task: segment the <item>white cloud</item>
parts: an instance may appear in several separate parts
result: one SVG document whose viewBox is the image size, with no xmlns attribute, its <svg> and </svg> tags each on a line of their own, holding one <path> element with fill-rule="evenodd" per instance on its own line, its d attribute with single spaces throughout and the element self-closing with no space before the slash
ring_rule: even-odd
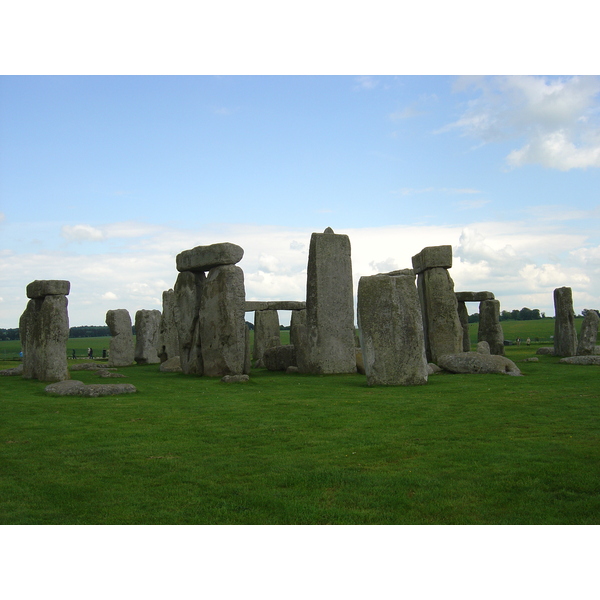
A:
<svg viewBox="0 0 600 600">
<path fill-rule="evenodd" d="M 105 239 L 105 234 L 99 229 L 90 225 L 81 224 L 73 226 L 66 225 L 61 228 L 61 236 L 70 241 L 99 241 Z"/>
<path fill-rule="evenodd" d="M 355 89 L 360 90 L 369 90 L 373 89 L 379 85 L 379 81 L 371 76 L 360 76 L 355 78 L 356 84 Z"/>
<path fill-rule="evenodd" d="M 118 298 L 118 296 L 112 292 L 109 292 L 111 291 L 105 293 L 100 297 L 104 300 L 117 300 Z"/>
<path fill-rule="evenodd" d="M 118 222 L 95 227 L 87 224 L 66 225 L 61 228 L 61 236 L 70 242 L 75 241 L 103 241 L 116 238 L 138 238 L 145 235 L 153 234 L 161 230 L 161 226 L 154 225 L 128 221 L 130 222 Z"/>
<path fill-rule="evenodd" d="M 600 121 L 598 112 L 600 88 L 600 77 L 557 77 L 513 76 L 508 77 L 470 78 L 456 88 L 460 91 L 473 87 L 480 92 L 480 96 L 468 102 L 466 109 L 457 121 L 448 124 L 435 132 L 442 133 L 457 130 L 484 143 L 524 139 L 522 146 L 514 149 L 507 155 L 506 160 L 509 166 L 518 167 L 528 164 L 536 164 L 565 171 L 575 168 L 600 167 Z"/>
</svg>

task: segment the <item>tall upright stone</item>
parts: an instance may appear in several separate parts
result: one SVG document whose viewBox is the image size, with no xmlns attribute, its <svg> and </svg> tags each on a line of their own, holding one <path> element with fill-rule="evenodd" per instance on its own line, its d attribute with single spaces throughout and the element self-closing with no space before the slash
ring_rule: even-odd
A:
<svg viewBox="0 0 600 600">
<path fill-rule="evenodd" d="M 594 355 L 597 341 L 599 327 L 600 317 L 594 310 L 588 310 L 582 322 L 577 350 L 577 355 L 581 356 Z"/>
<path fill-rule="evenodd" d="M 465 302 L 458 300 L 457 305 L 457 310 L 463 333 L 463 352 L 469 352 L 471 348 L 469 325 L 468 315 L 468 311 Z"/>
<path fill-rule="evenodd" d="M 350 240 L 347 235 L 335 234 L 331 228 L 327 228 L 324 233 L 313 233 L 310 241 L 307 276 L 306 319 L 306 341 L 302 352 L 296 354 L 300 372 L 317 374 L 356 373 L 356 356 L 354 336 L 354 313 Z"/>
<path fill-rule="evenodd" d="M 199 341 L 198 325 L 202 287 L 206 277 L 205 272 L 197 272 L 185 271 L 179 273 L 174 287 L 175 307 L 175 317 L 178 333 L 180 362 L 183 373 L 199 375 L 203 375 L 203 369 L 200 339 Z"/>
<path fill-rule="evenodd" d="M 245 292 L 243 270 L 235 265 L 222 265 L 211 269 L 202 286 L 198 327 L 203 363 L 203 374 L 209 376 L 219 376 L 243 374 L 245 369 L 246 357 Z"/>
<path fill-rule="evenodd" d="M 179 339 L 176 318 L 176 302 L 174 289 L 163 291 L 162 298 L 163 307 L 160 324 L 157 347 L 157 353 L 162 363 L 169 359 L 179 356 Z"/>
<path fill-rule="evenodd" d="M 136 337 L 135 354 L 134 359 L 139 364 L 153 364 L 160 363 L 160 359 L 157 352 L 157 346 L 161 316 L 160 310 L 137 310 L 135 318 Z"/>
<path fill-rule="evenodd" d="M 70 379 L 67 364 L 67 343 L 69 335 L 68 302 L 66 297 L 70 290 L 70 282 L 63 280 L 37 280 L 27 285 L 27 295 L 30 299 L 25 310 L 20 319 L 19 326 L 20 339 L 23 351 L 23 377 L 27 379 L 37 379 L 41 381 L 55 382 Z"/>
<path fill-rule="evenodd" d="M 577 335 L 575 327 L 573 306 L 572 291 L 571 287 L 562 287 L 554 289 L 555 321 L 554 346 L 554 354 L 558 356 L 566 357 L 575 356 L 577 349 Z"/>
<path fill-rule="evenodd" d="M 253 352 L 254 366 L 258 368 L 263 366 L 263 357 L 265 350 L 272 347 L 281 345 L 280 334 L 280 324 L 277 310 L 262 310 L 255 311 L 254 322 L 254 345 Z"/>
<path fill-rule="evenodd" d="M 500 321 L 500 303 L 497 299 L 480 301 L 479 311 L 478 342 L 484 341 L 489 343 L 490 353 L 494 355 L 504 355 L 504 339 L 503 330 Z"/>
<path fill-rule="evenodd" d="M 109 361 L 108 363 L 110 367 L 118 367 L 129 366 L 134 362 L 135 352 L 135 344 L 132 329 L 132 322 L 129 312 L 125 309 L 114 309 L 107 311 L 105 321 L 110 331 L 112 337 L 109 343 Z"/>
<path fill-rule="evenodd" d="M 454 284 L 448 272 L 452 265 L 452 247 L 448 245 L 424 248 L 420 253 L 412 257 L 414 271 L 418 276 L 418 289 L 422 312 L 427 360 L 437 363 L 439 357 L 445 354 L 455 354 L 463 351 L 463 330 L 458 314 L 458 303 L 454 290 Z"/>
<path fill-rule="evenodd" d="M 364 367 L 368 385 L 422 385 L 427 382 L 428 376 L 421 309 L 413 270 L 407 270 L 391 274 L 382 274 L 360 277 L 358 289 L 358 321 Z"/>
</svg>

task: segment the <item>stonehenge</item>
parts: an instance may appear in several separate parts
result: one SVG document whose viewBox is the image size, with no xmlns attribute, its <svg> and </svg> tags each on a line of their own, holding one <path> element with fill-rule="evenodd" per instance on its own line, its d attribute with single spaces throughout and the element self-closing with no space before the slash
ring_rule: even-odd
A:
<svg viewBox="0 0 600 600">
<path fill-rule="evenodd" d="M 66 297 L 70 290 L 70 282 L 63 280 L 36 280 L 27 285 L 26 292 L 29 302 L 19 321 L 19 329 L 23 355 L 23 378 L 49 382 L 57 382 L 69 379 L 66 354 L 69 335 L 68 302 Z"/>
<path fill-rule="evenodd" d="M 161 371 L 245 381 L 252 367 L 306 374 L 326 375 L 364 373 L 369 386 L 426 385 L 429 375 L 440 368 L 453 373 L 520 373 L 513 363 L 504 357 L 504 335 L 500 322 L 500 304 L 491 291 L 456 292 L 448 270 L 452 267 L 452 246 L 428 246 L 412 257 L 412 268 L 360 277 L 357 292 L 358 347 L 355 333 L 351 249 L 349 237 L 329 229 L 311 235 L 307 266 L 306 301 L 260 300 L 246 301 L 243 270 L 237 265 L 245 253 L 240 246 L 226 242 L 181 251 L 175 259 L 178 274 L 173 288 L 162 292 L 162 310 L 137 310 L 135 317 L 136 340 L 134 345 L 131 318 L 127 309 L 108 310 L 105 319 L 111 334 L 107 368 L 161 363 Z M 3 373 L 52 383 L 70 380 L 66 359 L 66 345 L 69 333 L 67 306 L 70 282 L 62 280 L 35 281 L 27 286 L 28 305 L 19 322 L 24 357 L 21 369 Z M 537 350 L 567 358 L 598 355 L 597 341 L 600 318 L 596 311 L 588 310 L 578 338 L 575 328 L 571 287 L 554 289 L 555 317 L 554 347 Z M 471 352 L 467 302 L 479 302 L 478 351 Z M 282 345 L 278 311 L 291 311 L 289 345 Z M 250 331 L 245 321 L 246 312 L 254 312 L 254 344 L 250 349 Z M 578 361 L 582 364 L 597 364 L 596 358 Z"/>
</svg>

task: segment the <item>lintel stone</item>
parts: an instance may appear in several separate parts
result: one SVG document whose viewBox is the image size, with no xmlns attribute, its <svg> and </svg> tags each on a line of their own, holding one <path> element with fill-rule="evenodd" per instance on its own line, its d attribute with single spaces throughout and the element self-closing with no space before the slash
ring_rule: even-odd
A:
<svg viewBox="0 0 600 600">
<path fill-rule="evenodd" d="M 68 295 L 70 291 L 70 282 L 65 280 L 35 280 L 27 285 L 26 291 L 27 297 L 31 299 L 42 298 L 51 295 Z"/>
<path fill-rule="evenodd" d="M 488 300 L 492 300 L 496 298 L 493 293 L 488 291 L 474 292 L 470 292 L 456 292 L 456 297 L 459 302 L 480 302 Z"/>
<path fill-rule="evenodd" d="M 267 310 L 304 310 L 306 307 L 306 302 L 302 301 L 245 301 L 245 312 L 251 312 Z"/>
<path fill-rule="evenodd" d="M 190 250 L 186 250 L 178 254 L 176 258 L 176 267 L 179 272 L 188 271 L 208 271 L 214 267 L 238 263 L 243 257 L 244 251 L 241 247 L 235 244 L 226 242 L 204 246 L 198 246 Z"/>
<path fill-rule="evenodd" d="M 426 247 L 419 253 L 411 258 L 415 274 L 419 274 L 428 269 L 440 267 L 448 269 L 452 267 L 452 245 L 440 245 L 442 246 Z"/>
</svg>

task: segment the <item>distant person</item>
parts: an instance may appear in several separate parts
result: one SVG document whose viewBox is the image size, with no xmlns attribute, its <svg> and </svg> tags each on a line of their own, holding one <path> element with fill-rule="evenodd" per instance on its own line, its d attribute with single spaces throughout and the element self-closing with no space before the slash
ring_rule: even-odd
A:
<svg viewBox="0 0 600 600">
<path fill-rule="evenodd" d="M 89 359 L 93 359 L 93 352 L 92 348 L 88 348 L 88 357 Z"/>
<path fill-rule="evenodd" d="M 20 351 L 19 354 L 20 359 L 24 358 L 23 357 L 23 353 L 24 352 Z"/>
<path fill-rule="evenodd" d="M 526 341 L 526 345 L 529 346 L 530 346 L 531 342 L 531 339 L 528 337 Z"/>
<path fill-rule="evenodd" d="M 521 338 L 518 337 L 516 340 L 516 343 L 519 347 L 521 343 Z"/>
<path fill-rule="evenodd" d="M 72 359 L 75 360 L 76 358 L 76 351 L 74 348 L 72 351 Z"/>
</svg>

